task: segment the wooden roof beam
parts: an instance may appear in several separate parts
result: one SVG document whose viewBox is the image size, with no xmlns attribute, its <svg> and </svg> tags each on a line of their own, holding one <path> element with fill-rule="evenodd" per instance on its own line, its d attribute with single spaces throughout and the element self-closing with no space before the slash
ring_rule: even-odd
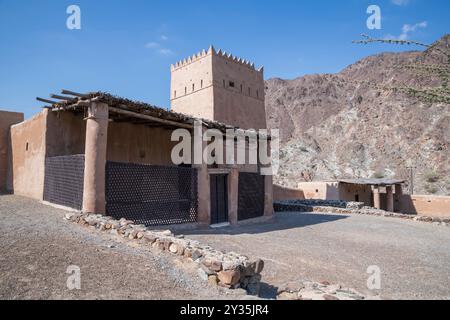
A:
<svg viewBox="0 0 450 320">
<path fill-rule="evenodd" d="M 159 118 L 143 114 L 125 110 L 118 108 L 109 106 L 109 110 L 112 112 L 132 117 L 151 121 L 161 123 L 167 125 L 184 128 L 191 129 L 193 128 L 193 125 L 191 124 L 182 123 L 174 121 Z"/>
<path fill-rule="evenodd" d="M 59 103 L 59 102 L 47 99 L 39 98 L 41 97 L 36 97 L 36 100 L 42 102 L 54 105 L 55 104 Z"/>
<path fill-rule="evenodd" d="M 62 89 L 61 92 L 62 94 L 75 96 L 76 97 L 85 98 L 89 98 L 89 95 L 85 94 L 83 94 L 72 91 L 64 89 Z"/>
<path fill-rule="evenodd" d="M 72 101 L 76 100 L 76 98 L 67 96 L 63 96 L 55 94 L 51 94 L 50 97 L 52 98 L 61 100 L 66 101 Z"/>
</svg>

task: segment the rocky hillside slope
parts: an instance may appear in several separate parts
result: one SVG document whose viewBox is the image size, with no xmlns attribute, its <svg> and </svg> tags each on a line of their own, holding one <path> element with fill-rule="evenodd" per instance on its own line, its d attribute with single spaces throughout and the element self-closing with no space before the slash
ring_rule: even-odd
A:
<svg viewBox="0 0 450 320">
<path fill-rule="evenodd" d="M 414 179 L 414 192 L 425 194 L 450 194 L 450 101 L 438 97 L 449 97 L 450 87 L 446 78 L 449 73 L 450 35 L 446 35 L 425 51 L 394 53 L 384 53 L 365 58 L 335 74 L 309 75 L 292 80 L 270 79 L 266 81 L 266 107 L 269 127 L 281 129 L 280 169 L 275 181 L 282 185 L 294 187 L 301 181 L 356 177 L 392 177 L 409 179 L 412 172 Z"/>
</svg>

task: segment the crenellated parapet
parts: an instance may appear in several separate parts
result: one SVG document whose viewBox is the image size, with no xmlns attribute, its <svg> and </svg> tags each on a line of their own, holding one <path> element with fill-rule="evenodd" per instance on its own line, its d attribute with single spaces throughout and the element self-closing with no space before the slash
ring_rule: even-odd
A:
<svg viewBox="0 0 450 320">
<path fill-rule="evenodd" d="M 222 58 L 234 63 L 241 65 L 257 72 L 263 73 L 265 67 L 261 66 L 260 68 L 256 69 L 254 63 L 236 56 L 230 53 L 225 52 L 221 49 L 217 50 L 211 45 L 208 50 L 204 50 L 177 62 L 171 65 L 171 71 L 181 68 L 199 60 L 209 55 L 214 55 Z"/>
</svg>

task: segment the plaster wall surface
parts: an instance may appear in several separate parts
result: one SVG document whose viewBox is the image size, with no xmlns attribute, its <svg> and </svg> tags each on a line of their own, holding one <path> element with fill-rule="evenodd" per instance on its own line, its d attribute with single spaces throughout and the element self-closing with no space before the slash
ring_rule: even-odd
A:
<svg viewBox="0 0 450 320">
<path fill-rule="evenodd" d="M 208 54 L 193 62 L 187 64 L 179 68 L 172 70 L 171 75 L 171 111 L 182 113 L 196 117 L 207 119 L 214 119 L 213 98 L 212 54 Z"/>
<path fill-rule="evenodd" d="M 4 111 L 0 111 L 0 192 L 8 191 L 12 191 L 13 186 L 12 177 L 11 138 L 10 131 L 10 127 L 15 124 L 22 122 L 24 119 L 23 113 L 12 112 Z"/>
<path fill-rule="evenodd" d="M 337 182 L 327 181 L 318 181 L 316 182 L 302 182 L 298 183 L 298 189 L 302 190 L 304 194 L 304 198 L 307 199 L 331 200 L 339 200 L 339 185 Z"/>
<path fill-rule="evenodd" d="M 77 114 L 70 112 L 49 112 L 47 122 L 47 135 L 46 139 L 47 143 L 47 148 L 46 153 L 47 157 L 81 154 L 85 153 L 86 122 L 83 118 L 83 114 Z"/>
<path fill-rule="evenodd" d="M 39 114 L 28 120 L 11 127 L 11 133 L 13 172 L 13 186 L 15 194 L 41 200 L 43 199 L 44 180 L 45 168 L 46 143 L 48 110 L 44 109 Z"/>
<path fill-rule="evenodd" d="M 291 200 L 304 200 L 305 198 L 303 190 L 289 188 L 277 185 L 273 185 L 273 193 L 274 201 Z"/>
<path fill-rule="evenodd" d="M 450 196 L 443 196 L 421 195 L 401 195 L 398 202 L 400 206 L 399 211 L 403 213 L 412 214 L 422 215 L 434 217 L 450 217 Z"/>
<path fill-rule="evenodd" d="M 349 184 L 339 183 L 339 200 L 350 201 L 364 202 L 366 206 L 372 206 L 372 191 L 370 186 L 364 185 Z"/>
<path fill-rule="evenodd" d="M 172 142 L 171 139 L 172 130 L 165 129 L 161 127 L 149 127 L 142 125 L 127 123 L 110 122 L 108 128 L 107 156 L 107 160 L 111 161 L 158 165 L 174 165 L 171 159 L 171 155 L 172 147 L 178 142 Z"/>
<path fill-rule="evenodd" d="M 187 62 L 172 67 L 171 74 L 171 107 L 173 111 L 221 122 L 245 129 L 266 129 L 266 123 L 263 69 L 257 71 L 254 67 L 218 53 L 210 49 L 208 52 Z"/>
<path fill-rule="evenodd" d="M 214 105 L 214 120 L 230 124 L 245 129 L 263 129 L 267 128 L 266 121 L 263 73 L 231 60 L 226 57 L 220 56 L 213 56 Z"/>
</svg>

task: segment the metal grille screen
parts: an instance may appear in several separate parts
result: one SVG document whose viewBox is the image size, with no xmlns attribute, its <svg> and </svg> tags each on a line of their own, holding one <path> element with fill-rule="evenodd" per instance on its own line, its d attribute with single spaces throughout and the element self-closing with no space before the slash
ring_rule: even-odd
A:
<svg viewBox="0 0 450 320">
<path fill-rule="evenodd" d="M 239 172 L 238 195 L 238 220 L 244 220 L 264 216 L 264 195 L 265 191 L 264 186 L 264 177 L 258 173 L 249 173 Z"/>
<path fill-rule="evenodd" d="M 108 161 L 106 167 L 106 206 L 107 214 L 116 218 L 124 218 L 132 220 L 139 224 L 152 225 L 164 225 L 196 222 L 198 213 L 197 208 L 197 169 L 182 167 L 160 166 L 112 162 Z"/>
<path fill-rule="evenodd" d="M 68 156 L 59 156 L 46 158 L 45 163 L 44 197 L 44 200 L 53 203 L 73 208 L 79 210 L 82 208 L 83 195 L 84 173 L 85 160 L 84 155 L 72 155 Z"/>
</svg>

